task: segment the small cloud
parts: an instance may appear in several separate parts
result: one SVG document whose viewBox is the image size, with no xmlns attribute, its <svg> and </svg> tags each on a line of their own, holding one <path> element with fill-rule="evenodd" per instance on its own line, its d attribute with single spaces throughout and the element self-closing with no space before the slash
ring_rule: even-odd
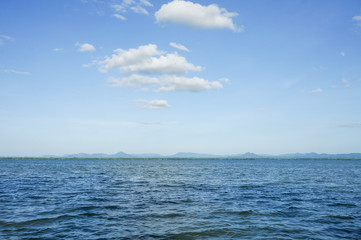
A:
<svg viewBox="0 0 361 240">
<path fill-rule="evenodd" d="M 146 0 L 140 0 L 140 3 L 145 6 L 152 7 L 153 5 L 153 4 Z"/>
<path fill-rule="evenodd" d="M 123 0 L 122 3 L 118 4 L 113 4 L 109 6 L 114 10 L 114 11 L 123 13 L 124 14 L 128 12 L 130 10 L 134 12 L 135 13 L 140 14 L 149 15 L 149 13 L 146 9 L 146 7 L 150 7 L 154 6 L 147 0 L 141 0 L 137 2 L 133 0 Z M 117 14 L 113 14 L 113 16 L 119 19 L 126 20 L 126 19 L 123 15 Z"/>
<path fill-rule="evenodd" d="M 169 108 L 170 106 L 166 100 L 150 100 L 138 99 L 137 102 L 141 104 L 140 107 L 146 109 L 160 109 Z"/>
<path fill-rule="evenodd" d="M 344 57 L 345 56 L 345 52 L 340 52 L 340 55 Z"/>
<path fill-rule="evenodd" d="M 361 15 L 359 16 L 355 16 L 351 19 L 357 22 L 356 23 L 356 24 L 361 27 Z"/>
<path fill-rule="evenodd" d="M 171 41 L 169 45 L 175 48 L 183 51 L 190 52 L 190 50 L 183 45 L 176 43 L 172 42 Z"/>
<path fill-rule="evenodd" d="M 76 46 L 80 47 L 76 50 L 79 52 L 89 52 L 94 51 L 97 49 L 94 46 L 88 43 L 82 43 L 84 44 L 76 43 L 75 42 L 75 46 Z"/>
<path fill-rule="evenodd" d="M 336 89 L 334 88 L 338 88 L 338 86 L 336 85 L 332 85 L 329 87 Z"/>
<path fill-rule="evenodd" d="M 144 8 L 139 5 L 134 6 L 130 7 L 131 10 L 136 13 L 141 14 L 149 15 L 149 12 Z"/>
<path fill-rule="evenodd" d="M 361 127 L 361 123 L 342 123 L 344 124 L 339 124 L 338 127 L 349 128 L 357 128 Z"/>
<path fill-rule="evenodd" d="M 162 5 L 160 9 L 155 13 L 156 22 L 161 24 L 164 23 L 171 23 L 182 24 L 197 28 L 210 29 L 220 29 L 227 28 L 237 32 L 243 31 L 243 28 L 236 26 L 233 22 L 232 18 L 239 14 L 233 12 L 229 12 L 224 8 L 219 8 L 217 4 L 213 4 L 206 6 L 196 3 L 190 1 L 178 0 L 174 0 L 170 2 Z"/>
<path fill-rule="evenodd" d="M 121 15 L 116 13 L 117 14 L 113 14 L 114 17 L 118 19 L 120 19 L 124 21 L 127 19 L 125 17 Z"/>
<path fill-rule="evenodd" d="M 30 75 L 30 72 L 25 72 L 13 70 L 12 69 L 10 70 L 2 70 L 2 72 L 12 74 L 26 75 Z"/>
<path fill-rule="evenodd" d="M 315 90 L 310 91 L 310 93 L 320 93 L 324 91 L 320 88 L 317 89 L 313 89 Z"/>
<path fill-rule="evenodd" d="M 59 51 L 63 51 L 65 49 L 61 48 L 54 48 L 53 51 L 58 52 Z"/>
<path fill-rule="evenodd" d="M 230 84 L 230 79 L 228 78 L 222 77 L 224 78 L 220 78 L 219 81 L 229 84 Z"/>
<path fill-rule="evenodd" d="M 5 41 L 9 41 L 13 39 L 12 37 L 5 35 L 0 34 L 0 45 L 3 45 Z"/>
<path fill-rule="evenodd" d="M 344 78 L 342 78 L 342 82 L 346 85 L 344 86 L 348 88 L 350 85 L 349 86 L 349 81 Z"/>
</svg>

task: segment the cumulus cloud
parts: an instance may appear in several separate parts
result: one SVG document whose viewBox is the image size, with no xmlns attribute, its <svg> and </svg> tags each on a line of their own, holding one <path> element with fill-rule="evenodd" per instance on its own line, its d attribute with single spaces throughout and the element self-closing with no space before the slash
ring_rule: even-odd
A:
<svg viewBox="0 0 361 240">
<path fill-rule="evenodd" d="M 175 48 L 183 51 L 190 52 L 190 50 L 183 45 L 176 43 L 172 42 L 171 41 L 169 45 Z"/>
<path fill-rule="evenodd" d="M 89 52 L 94 51 L 97 49 L 94 46 L 88 43 L 82 43 L 84 44 L 76 43 L 75 42 L 75 46 L 76 46 L 80 47 L 76 50 L 79 52 Z"/>
<path fill-rule="evenodd" d="M 114 68 L 118 68 L 127 73 L 157 74 L 184 74 L 190 71 L 197 72 L 201 71 L 203 68 L 199 66 L 196 66 L 188 62 L 185 58 L 181 56 L 176 53 L 167 53 L 158 50 L 156 45 L 152 44 L 141 46 L 135 49 L 133 48 L 128 50 L 118 49 L 114 51 L 115 53 L 110 57 L 106 57 L 104 61 L 99 62 L 100 66 L 99 70 L 103 72 L 107 72 Z"/>
<path fill-rule="evenodd" d="M 162 85 L 157 91 L 161 92 L 178 91 L 186 91 L 197 92 L 212 89 L 219 89 L 223 87 L 223 86 L 220 82 L 214 81 L 213 82 L 206 80 L 202 78 L 196 77 L 191 78 L 175 76 L 167 76 L 162 83 Z"/>
<path fill-rule="evenodd" d="M 151 89 L 157 92 L 186 91 L 196 92 L 214 89 L 219 89 L 223 87 L 222 82 L 228 83 L 230 79 L 223 78 L 218 81 L 210 81 L 196 76 L 192 77 L 184 76 L 192 72 L 198 72 L 203 70 L 203 67 L 195 65 L 187 61 L 186 57 L 180 56 L 177 52 L 169 53 L 158 49 L 157 45 L 153 44 L 148 44 L 136 48 L 124 49 L 116 49 L 111 56 L 107 56 L 101 61 L 95 61 L 99 66 L 99 72 L 107 73 L 113 69 L 118 69 L 123 76 L 118 78 L 109 76 L 108 81 L 111 87 L 138 87 L 143 90 L 147 90 Z M 83 66 L 88 67 L 94 64 L 94 61 L 89 64 Z"/>
<path fill-rule="evenodd" d="M 319 88 L 317 89 L 313 89 L 315 90 L 310 91 L 310 93 L 319 93 L 323 92 L 323 89 Z"/>
<path fill-rule="evenodd" d="M 150 109 L 160 109 L 169 108 L 170 106 L 166 100 L 152 100 L 138 99 L 137 102 L 140 103 L 141 108 Z"/>
<path fill-rule="evenodd" d="M 226 28 L 230 29 L 234 31 L 242 31 L 243 29 L 236 26 L 233 22 L 232 18 L 238 15 L 237 13 L 229 12 L 224 8 L 219 8 L 217 4 L 213 4 L 206 6 L 196 3 L 190 1 L 178 0 L 172 0 L 174 1 L 162 5 L 160 9 L 155 13 L 157 23 L 175 23 L 182 24 L 197 28 L 212 29 L 219 29 Z"/>
<path fill-rule="evenodd" d="M 8 70 L 2 70 L 2 72 L 12 74 L 26 75 L 30 75 L 30 72 L 17 71 L 12 69 Z"/>
<path fill-rule="evenodd" d="M 124 21 L 127 19 L 123 16 L 117 13 L 112 15 L 114 16 L 114 17 L 118 19 L 120 19 Z"/>
</svg>

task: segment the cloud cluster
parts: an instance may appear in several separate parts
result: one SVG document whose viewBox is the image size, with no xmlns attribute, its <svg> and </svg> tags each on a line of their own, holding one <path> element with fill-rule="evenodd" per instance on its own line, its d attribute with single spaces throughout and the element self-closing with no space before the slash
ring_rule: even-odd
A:
<svg viewBox="0 0 361 240">
<path fill-rule="evenodd" d="M 110 58 L 108 56 L 102 61 L 98 61 L 100 72 L 107 73 L 113 69 L 119 69 L 124 76 L 121 78 L 110 77 L 108 80 L 112 87 L 142 87 L 152 85 L 158 87 L 154 90 L 158 92 L 181 91 L 188 91 L 195 92 L 213 89 L 218 89 L 223 87 L 219 81 L 214 81 L 212 82 L 199 77 L 186 77 L 184 75 L 190 72 L 199 72 L 203 70 L 203 67 L 195 65 L 187 61 L 186 57 L 180 56 L 177 52 L 169 53 L 158 49 L 157 45 L 153 44 L 149 44 L 126 50 L 122 49 L 116 49 Z"/>
<path fill-rule="evenodd" d="M 92 45 L 88 43 L 85 43 L 81 44 L 77 42 L 76 44 L 75 42 L 75 46 L 80 47 L 76 50 L 79 52 L 91 52 L 96 50 L 96 48 Z"/>
<path fill-rule="evenodd" d="M 152 100 L 138 99 L 137 101 L 140 105 L 141 108 L 148 109 L 160 109 L 169 108 L 170 106 L 166 100 Z"/>
<path fill-rule="evenodd" d="M 155 13 L 156 22 L 161 24 L 166 23 L 173 23 L 182 24 L 197 28 L 210 29 L 219 29 L 226 28 L 236 32 L 244 31 L 241 27 L 237 27 L 233 22 L 232 18 L 239 14 L 233 12 L 229 12 L 224 8 L 219 8 L 217 4 L 213 4 L 206 6 L 196 3 L 190 1 L 178 0 L 172 0 L 174 1 L 162 5 L 160 9 Z"/>
<path fill-rule="evenodd" d="M 120 14 L 124 14 L 126 13 L 130 10 L 134 12 L 135 13 L 140 14 L 149 15 L 149 13 L 146 9 L 146 7 L 151 7 L 154 5 L 147 0 L 142 0 L 138 1 L 132 0 L 124 0 L 119 4 L 112 4 L 110 7 L 117 13 L 113 14 L 114 17 L 122 20 L 126 20 L 126 17 Z"/>
</svg>

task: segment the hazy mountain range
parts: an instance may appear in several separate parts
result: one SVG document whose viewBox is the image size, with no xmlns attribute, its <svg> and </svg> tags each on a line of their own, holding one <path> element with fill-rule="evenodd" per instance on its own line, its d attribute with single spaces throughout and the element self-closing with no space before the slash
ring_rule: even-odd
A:
<svg viewBox="0 0 361 240">
<path fill-rule="evenodd" d="M 119 153 L 111 154 L 98 153 L 90 154 L 85 153 L 73 154 L 69 154 L 60 156 L 50 155 L 40 156 L 46 158 L 58 158 L 56 157 L 65 158 L 174 158 L 178 159 L 183 158 L 221 158 L 244 159 L 259 159 L 263 158 L 284 159 L 321 159 L 361 159 L 361 153 L 335 154 L 317 153 L 313 152 L 309 153 L 296 153 L 276 155 L 256 154 L 248 152 L 243 154 L 227 155 L 221 155 L 205 154 L 186 152 L 180 152 L 173 155 L 147 154 L 129 154 L 122 152 L 117 152 Z"/>
</svg>

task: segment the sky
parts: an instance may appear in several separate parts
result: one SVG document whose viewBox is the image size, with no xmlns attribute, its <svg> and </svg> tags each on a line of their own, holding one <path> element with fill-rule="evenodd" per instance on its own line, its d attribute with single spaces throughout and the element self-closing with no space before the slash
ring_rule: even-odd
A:
<svg viewBox="0 0 361 240">
<path fill-rule="evenodd" d="M 0 1 L 0 156 L 26 156 L 57 155 L 77 153 L 115 153 L 121 151 L 132 154 L 148 153 L 171 154 L 182 152 L 221 154 L 237 154 L 247 152 L 262 154 L 276 154 L 300 152 L 337 153 L 361 152 L 361 0 L 334 0 L 324 1 L 302 0 L 236 0 L 168 1 L 152 0 L 33 0 Z"/>
</svg>

